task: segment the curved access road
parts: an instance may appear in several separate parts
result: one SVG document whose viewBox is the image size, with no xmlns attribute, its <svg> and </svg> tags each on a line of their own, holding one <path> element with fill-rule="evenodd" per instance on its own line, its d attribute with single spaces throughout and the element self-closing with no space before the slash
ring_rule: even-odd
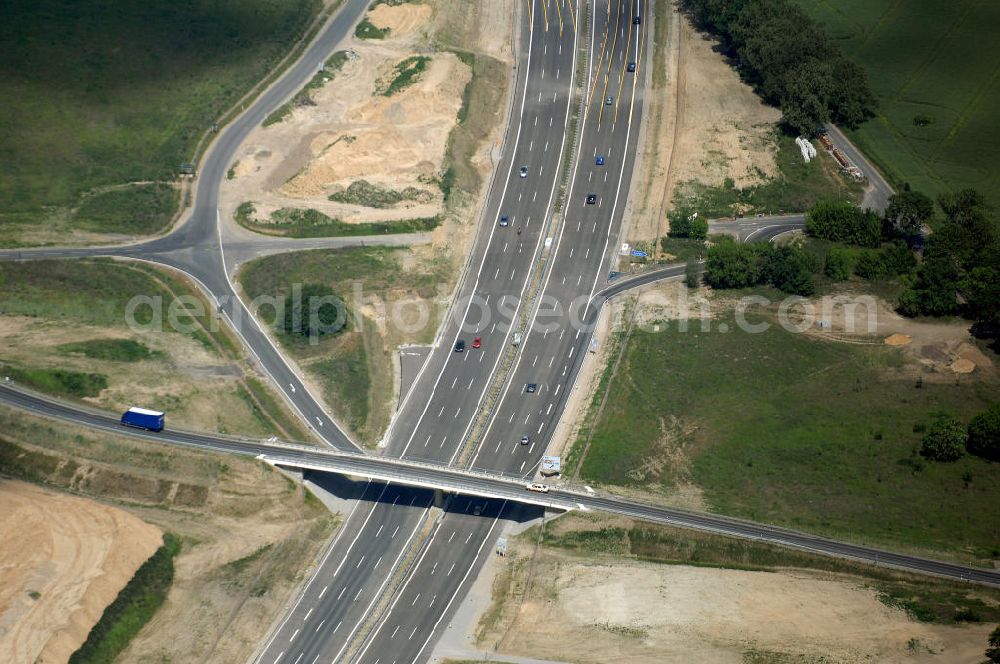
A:
<svg viewBox="0 0 1000 664">
<path fill-rule="evenodd" d="M 327 412 L 279 350 L 274 341 L 239 297 L 231 280 L 226 251 L 245 257 L 253 252 L 280 246 L 284 249 L 355 245 L 367 242 L 374 244 L 394 241 L 386 238 L 335 238 L 310 240 L 262 239 L 259 246 L 223 246 L 219 213 L 219 191 L 238 147 L 269 113 L 298 91 L 350 32 L 367 7 L 368 0 L 345 0 L 343 5 L 319 32 L 300 58 L 283 73 L 278 80 L 256 98 L 247 109 L 221 131 L 206 152 L 200 165 L 192 211 L 183 222 L 166 235 L 149 241 L 117 247 L 58 248 L 26 249 L 0 252 L 0 259 L 13 260 L 35 258 L 77 258 L 89 256 L 111 256 L 146 260 L 167 265 L 185 272 L 209 295 L 220 316 L 227 318 L 246 347 L 286 400 L 324 443 L 342 449 L 358 449 L 352 440 Z"/>
</svg>

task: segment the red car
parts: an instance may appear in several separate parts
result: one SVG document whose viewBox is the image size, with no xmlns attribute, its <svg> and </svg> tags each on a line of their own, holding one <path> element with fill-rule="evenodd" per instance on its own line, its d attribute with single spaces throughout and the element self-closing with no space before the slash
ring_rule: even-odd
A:
<svg viewBox="0 0 1000 664">
<path fill-rule="evenodd" d="M 481 348 L 481 338 L 479 337 L 475 337 L 472 346 L 475 350 Z"/>
</svg>

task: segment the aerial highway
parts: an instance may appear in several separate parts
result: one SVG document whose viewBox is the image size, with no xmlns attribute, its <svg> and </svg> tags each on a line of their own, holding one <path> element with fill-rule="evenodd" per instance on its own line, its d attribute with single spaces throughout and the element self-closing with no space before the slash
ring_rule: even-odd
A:
<svg viewBox="0 0 1000 664">
<path fill-rule="evenodd" d="M 597 510 L 996 585 L 996 573 L 865 548 L 764 525 L 635 503 L 558 485 L 537 493 L 526 489 L 562 413 L 604 301 L 627 290 L 683 274 L 684 266 L 667 266 L 608 282 L 630 187 L 651 46 L 649 0 L 599 0 L 588 5 L 572 0 L 535 0 L 519 6 L 517 66 L 507 135 L 466 271 L 434 347 L 380 446 L 385 457 L 363 456 L 313 396 L 237 296 L 229 275 L 247 257 L 280 251 L 358 243 L 359 239 L 261 240 L 229 231 L 219 218 L 218 189 L 238 147 L 268 113 L 296 92 L 363 15 L 366 0 L 347 0 L 298 61 L 214 140 L 201 165 L 193 210 L 185 222 L 161 238 L 122 247 L 44 249 L 0 252 L 0 259 L 118 256 L 164 263 L 192 276 L 233 324 L 266 373 L 320 438 L 340 452 L 172 430 L 158 433 L 127 431 L 148 440 L 258 457 L 276 465 L 363 477 L 358 500 L 291 608 L 262 646 L 256 660 L 265 664 L 354 661 L 375 663 L 423 661 L 508 520 L 522 518 L 524 502 L 556 509 Z M 118 419 L 0 385 L 0 402 L 121 434 Z M 803 225 L 802 216 L 720 222 L 716 228 L 746 241 L 766 241 Z M 582 67 L 583 98 L 573 96 L 578 67 Z M 408 236 L 367 241 L 410 243 L 424 238 Z M 575 133 L 569 132 L 575 112 L 580 114 Z M 443 503 L 436 489 L 451 493 Z M 568 149 L 575 159 L 563 166 Z"/>
<path fill-rule="evenodd" d="M 536 260 L 537 277 L 521 297 L 524 309 L 492 321 L 470 317 L 440 345 L 446 356 L 439 370 L 430 369 L 431 387 L 410 393 L 421 396 L 418 416 L 400 420 L 386 446 L 389 454 L 456 464 L 528 478 L 533 475 L 558 416 L 553 404 L 566 394 L 573 378 L 566 372 L 583 332 L 572 326 L 575 302 L 587 300 L 603 281 L 616 247 L 629 188 L 641 115 L 646 66 L 647 8 L 641 0 L 591 3 L 591 15 L 578 21 L 579 35 L 556 31 L 551 15 L 542 53 L 560 49 L 552 44 L 572 38 L 590 54 L 579 77 L 583 84 L 576 151 L 565 175 L 569 182 L 561 207 L 541 210 L 552 219 L 541 264 Z M 429 655 L 428 646 L 438 637 L 500 534 L 496 521 L 445 512 L 429 536 L 419 558 L 407 571 L 390 603 L 358 646 L 357 662 L 421 661 Z M 496 369 L 486 376 L 472 364 L 478 357 L 467 348 L 463 353 L 450 352 L 454 342 L 478 337 L 490 344 Z M 488 256 L 478 275 L 481 286 L 498 275 L 492 261 L 503 260 L 502 248 L 499 256 Z M 487 501 L 480 507 L 506 517 L 511 502 Z M 559 77 L 553 80 L 550 66 L 538 84 L 553 85 L 567 75 L 567 68 L 556 64 Z M 562 137 L 551 129 L 533 145 L 552 145 Z M 582 16 L 578 5 L 563 4 L 563 16 Z M 441 565 L 467 570 L 463 575 L 437 573 Z M 534 30 L 540 33 L 544 21 L 534 18 Z M 489 390 L 481 392 L 482 378 L 489 380 Z M 472 391 L 463 388 L 474 380 Z M 514 334 L 522 338 L 514 347 Z"/>
</svg>

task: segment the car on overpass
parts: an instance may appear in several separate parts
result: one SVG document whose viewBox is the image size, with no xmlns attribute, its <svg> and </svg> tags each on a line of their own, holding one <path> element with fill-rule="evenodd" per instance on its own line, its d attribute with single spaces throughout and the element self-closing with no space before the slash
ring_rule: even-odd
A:
<svg viewBox="0 0 1000 664">
<path fill-rule="evenodd" d="M 535 492 L 544 493 L 548 493 L 550 488 L 546 485 L 541 483 L 530 483 L 526 485 L 527 490 Z"/>
</svg>

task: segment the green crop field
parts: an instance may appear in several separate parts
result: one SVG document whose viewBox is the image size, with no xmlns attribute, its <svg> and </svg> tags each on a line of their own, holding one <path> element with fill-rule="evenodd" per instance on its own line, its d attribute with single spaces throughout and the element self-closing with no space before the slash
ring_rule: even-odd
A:
<svg viewBox="0 0 1000 664">
<path fill-rule="evenodd" d="M 796 0 L 809 14 L 824 24 L 848 56 L 865 67 L 880 103 L 879 115 L 850 135 L 895 183 L 909 182 L 913 188 L 932 194 L 972 186 L 987 194 L 995 205 L 1000 205 L 1000 138 L 995 123 L 1000 114 L 1000 50 L 994 47 L 1000 22 L 1000 3 L 965 0 L 942 2 L 938 0 Z"/>
<path fill-rule="evenodd" d="M 905 359 L 899 349 L 822 341 L 786 331 L 767 313 L 748 313 L 747 320 L 771 322 L 769 330 L 758 334 L 738 331 L 731 312 L 711 321 L 712 330 L 704 333 L 696 320 L 685 333 L 672 324 L 658 332 L 636 330 L 628 342 L 616 374 L 609 379 L 606 405 L 593 426 L 591 446 L 581 466 L 581 478 L 596 482 L 668 489 L 689 482 L 702 489 L 709 508 L 723 513 L 849 539 L 920 549 L 1000 559 L 997 541 L 1000 517 L 987 507 L 1000 501 L 1000 465 L 967 455 L 956 463 L 931 463 L 914 454 L 934 411 L 951 411 L 965 421 L 999 399 L 1000 387 L 995 376 L 918 382 L 892 376 Z M 576 464 L 585 431 L 568 460 Z"/>
<path fill-rule="evenodd" d="M 175 206 L 167 206 L 163 215 L 139 219 L 137 224 L 115 218 L 106 230 L 90 209 L 77 224 L 72 211 L 84 201 L 83 195 L 126 183 L 173 181 L 181 163 L 191 161 L 198 140 L 224 112 L 276 66 L 320 9 L 320 0 L 248 0 L 237 3 L 191 0 L 123 3 L 59 0 L 13 0 L 4 3 L 0 25 L 0 155 L 6 167 L 0 185 L 0 243 L 21 244 L 20 234 L 59 222 L 72 229 L 151 232 L 166 224 Z M 116 193 L 115 208 L 126 205 L 127 189 Z M 136 193 L 148 200 L 149 189 Z"/>
</svg>

